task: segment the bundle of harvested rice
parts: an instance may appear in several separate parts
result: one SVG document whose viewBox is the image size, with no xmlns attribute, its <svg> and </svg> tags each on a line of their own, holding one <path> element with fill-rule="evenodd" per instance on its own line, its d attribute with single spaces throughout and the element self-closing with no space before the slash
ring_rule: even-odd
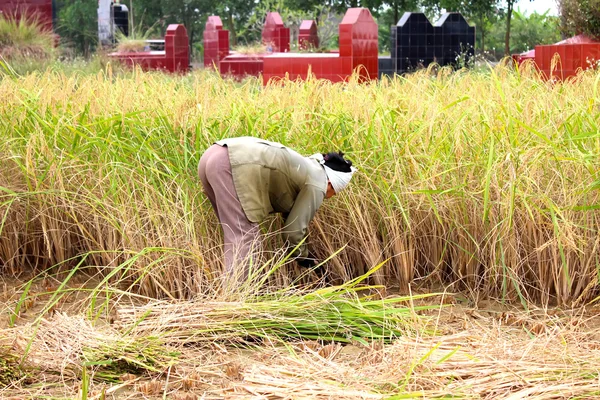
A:
<svg viewBox="0 0 600 400">
<path fill-rule="evenodd" d="M 243 302 L 219 302 L 202 300 L 175 302 L 155 301 L 140 307 L 121 308 L 117 310 L 118 323 L 122 328 L 139 336 L 155 335 L 169 343 L 187 344 L 220 340 L 239 341 L 263 338 L 280 340 L 293 339 L 314 339 L 347 343 L 356 342 L 365 344 L 370 340 L 390 341 L 421 325 L 413 310 L 432 307 L 398 307 L 399 303 L 411 301 L 409 297 L 379 299 L 359 296 L 359 289 L 345 288 L 325 289 L 305 294 L 290 291 L 282 295 L 265 296 Z"/>
</svg>

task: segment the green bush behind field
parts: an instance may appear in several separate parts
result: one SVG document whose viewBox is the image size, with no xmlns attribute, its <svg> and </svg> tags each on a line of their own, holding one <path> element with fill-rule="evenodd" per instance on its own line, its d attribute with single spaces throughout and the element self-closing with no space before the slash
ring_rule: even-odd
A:
<svg viewBox="0 0 600 400">
<path fill-rule="evenodd" d="M 66 73 L 56 69 L 20 76 L 3 73 L 0 82 L 0 129 L 4 138 L 0 143 L 0 268 L 6 273 L 57 265 L 70 267 L 87 253 L 86 263 L 106 271 L 121 265 L 142 294 L 187 297 L 204 290 L 220 270 L 219 228 L 197 178 L 196 169 L 200 155 L 214 141 L 224 137 L 250 135 L 279 141 L 304 154 L 342 149 L 360 170 L 347 193 L 325 202 L 311 228 L 310 244 L 323 259 L 347 245 L 328 265 L 337 279 L 346 280 L 389 258 L 385 266 L 371 277 L 375 283 L 404 288 L 418 277 L 418 282 L 450 284 L 509 299 L 556 299 L 559 303 L 587 300 L 597 295 L 600 266 L 600 153 L 598 73 L 588 72 L 568 83 L 547 83 L 527 69 L 518 73 L 499 67 L 486 73 L 429 71 L 370 84 L 332 84 L 314 81 L 263 87 L 259 80 L 230 81 L 202 71 L 183 76 L 141 72 L 115 73 L 110 66 L 95 74 Z M 289 264 L 272 279 L 284 285 L 295 272 Z M 266 250 L 277 250 L 279 242 L 273 237 Z"/>
<path fill-rule="evenodd" d="M 44 29 L 36 17 L 26 17 L 17 19 L 0 15 L 0 56 L 5 59 L 15 60 L 25 63 L 34 60 L 37 62 L 45 61 L 51 58 L 54 52 L 54 44 L 55 38 L 53 34 Z"/>
</svg>

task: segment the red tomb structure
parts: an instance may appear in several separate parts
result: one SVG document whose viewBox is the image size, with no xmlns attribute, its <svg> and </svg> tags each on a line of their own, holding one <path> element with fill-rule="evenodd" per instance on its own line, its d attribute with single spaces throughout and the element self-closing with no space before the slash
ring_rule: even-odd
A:
<svg viewBox="0 0 600 400">
<path fill-rule="evenodd" d="M 525 52 L 517 54 L 514 54 L 510 57 L 514 60 L 513 61 L 519 65 L 527 60 L 535 60 L 535 49 Z"/>
<path fill-rule="evenodd" d="M 275 12 L 268 12 L 262 32 L 262 42 L 267 48 L 267 53 L 278 52 L 290 52 L 290 29 L 284 27 L 282 19 L 279 13 Z"/>
<path fill-rule="evenodd" d="M 264 59 L 263 84 L 274 78 L 283 78 L 287 75 L 291 79 L 306 79 L 310 71 L 317 79 L 327 79 L 333 82 L 346 81 L 352 74 L 357 69 L 361 80 L 376 80 L 378 75 L 378 27 L 369 10 L 364 8 L 351 8 L 346 13 L 339 27 L 339 54 L 335 53 L 276 53 Z"/>
<path fill-rule="evenodd" d="M 263 70 L 263 59 L 271 55 L 275 52 L 289 51 L 290 45 L 290 36 L 289 29 L 284 27 L 281 17 L 278 12 L 269 12 L 266 17 L 262 33 L 262 40 L 267 49 L 265 53 L 245 54 L 229 51 L 229 32 L 223 29 L 221 19 L 217 16 L 212 16 L 208 18 L 204 33 L 204 45 L 205 49 L 204 58 L 204 63 L 205 67 L 209 67 L 213 66 L 217 67 L 222 75 L 231 75 L 240 78 L 247 76 L 259 76 Z"/>
<path fill-rule="evenodd" d="M 598 67 L 600 62 L 600 42 L 594 40 L 584 35 L 579 35 L 551 45 L 540 45 L 536 46 L 534 51 L 530 51 L 522 54 L 513 55 L 513 60 L 520 64 L 528 59 L 534 59 L 535 63 L 537 67 L 546 79 L 564 79 L 575 76 L 580 69 L 583 70 L 590 68 Z M 552 59 L 557 53 L 560 59 L 552 69 Z"/>
<path fill-rule="evenodd" d="M 600 61 L 600 43 L 582 35 L 574 37 L 552 45 L 540 45 L 535 47 L 535 63 L 546 78 L 552 78 L 565 79 L 576 75 L 578 70 L 591 68 L 597 65 L 596 63 Z M 552 71 L 552 59 L 556 53 L 560 56 L 560 61 Z"/>
<path fill-rule="evenodd" d="M 172 24 L 168 26 L 164 40 L 165 44 L 165 50 L 161 51 L 125 52 L 117 52 L 109 54 L 109 56 L 129 65 L 139 65 L 145 70 L 154 70 L 152 69 L 166 70 L 172 72 L 184 72 L 189 70 L 189 47 L 187 31 L 183 25 L 179 24 Z"/>
<path fill-rule="evenodd" d="M 300 49 L 302 50 L 317 49 L 319 46 L 319 39 L 317 29 L 317 25 L 315 21 L 311 20 L 303 20 L 300 26 L 299 31 L 298 44 Z"/>
<path fill-rule="evenodd" d="M 53 0 L 0 0 L 0 15 L 2 15 L 6 18 L 14 18 L 19 19 L 23 16 L 36 19 L 45 30 L 52 31 L 53 27 Z"/>
<path fill-rule="evenodd" d="M 223 25 L 219 16 L 210 16 L 207 21 L 203 35 L 204 51 L 204 64 L 205 68 L 211 68 L 215 67 L 218 68 L 222 59 L 229 55 L 229 33 L 227 30 L 223 30 Z"/>
</svg>

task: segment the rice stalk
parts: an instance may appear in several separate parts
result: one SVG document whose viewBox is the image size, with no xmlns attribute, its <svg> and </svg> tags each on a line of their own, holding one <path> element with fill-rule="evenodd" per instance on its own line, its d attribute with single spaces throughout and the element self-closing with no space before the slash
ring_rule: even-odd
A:
<svg viewBox="0 0 600 400">
<path fill-rule="evenodd" d="M 348 83 L 337 86 L 326 82 L 292 82 L 264 87 L 252 78 L 240 84 L 201 70 L 184 77 L 134 71 L 117 75 L 111 68 L 92 74 L 47 70 L 21 76 L 3 74 L 0 83 L 0 129 L 8 134 L 0 145 L 0 267 L 6 273 L 45 269 L 89 254 L 88 263 L 107 274 L 145 249 L 176 249 L 167 256 L 147 253 L 127 270 L 127 278 L 142 296 L 188 298 L 205 293 L 221 271 L 220 229 L 194 172 L 200 155 L 214 141 L 227 136 L 253 135 L 284 143 L 304 154 L 333 149 L 344 150 L 360 169 L 348 192 L 325 203 L 316 216 L 308 241 L 323 261 L 340 248 L 344 249 L 326 264 L 337 284 L 360 276 L 382 260 L 390 261 L 371 278 L 371 283 L 407 291 L 415 281 L 525 303 L 533 301 L 562 304 L 588 301 L 597 297 L 599 229 L 597 156 L 599 152 L 597 73 L 589 70 L 570 82 L 543 83 L 530 71 L 513 72 L 501 66 L 486 73 L 430 71 L 368 84 Z M 297 271 L 286 266 L 272 277 L 279 285 L 294 281 Z M 270 239 L 265 254 L 280 254 L 280 242 Z"/>
</svg>

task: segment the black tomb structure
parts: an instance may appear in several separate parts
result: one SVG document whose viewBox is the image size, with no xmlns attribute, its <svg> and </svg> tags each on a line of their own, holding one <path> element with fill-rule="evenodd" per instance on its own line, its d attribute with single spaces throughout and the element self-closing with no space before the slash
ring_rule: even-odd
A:
<svg viewBox="0 0 600 400">
<path fill-rule="evenodd" d="M 400 74 L 422 68 L 426 68 L 430 63 L 435 62 L 441 66 L 452 65 L 456 66 L 461 59 L 466 62 L 474 55 L 475 33 L 475 27 L 471 27 L 460 13 L 445 13 L 433 26 L 423 13 L 416 13 L 406 12 L 395 26 L 391 26 L 391 57 L 379 57 L 379 67 L 380 75 L 387 75 Z"/>
<path fill-rule="evenodd" d="M 124 36 L 129 36 L 129 12 L 128 8 L 124 5 L 118 4 L 112 4 L 113 18 L 115 28 L 120 30 Z"/>
</svg>

